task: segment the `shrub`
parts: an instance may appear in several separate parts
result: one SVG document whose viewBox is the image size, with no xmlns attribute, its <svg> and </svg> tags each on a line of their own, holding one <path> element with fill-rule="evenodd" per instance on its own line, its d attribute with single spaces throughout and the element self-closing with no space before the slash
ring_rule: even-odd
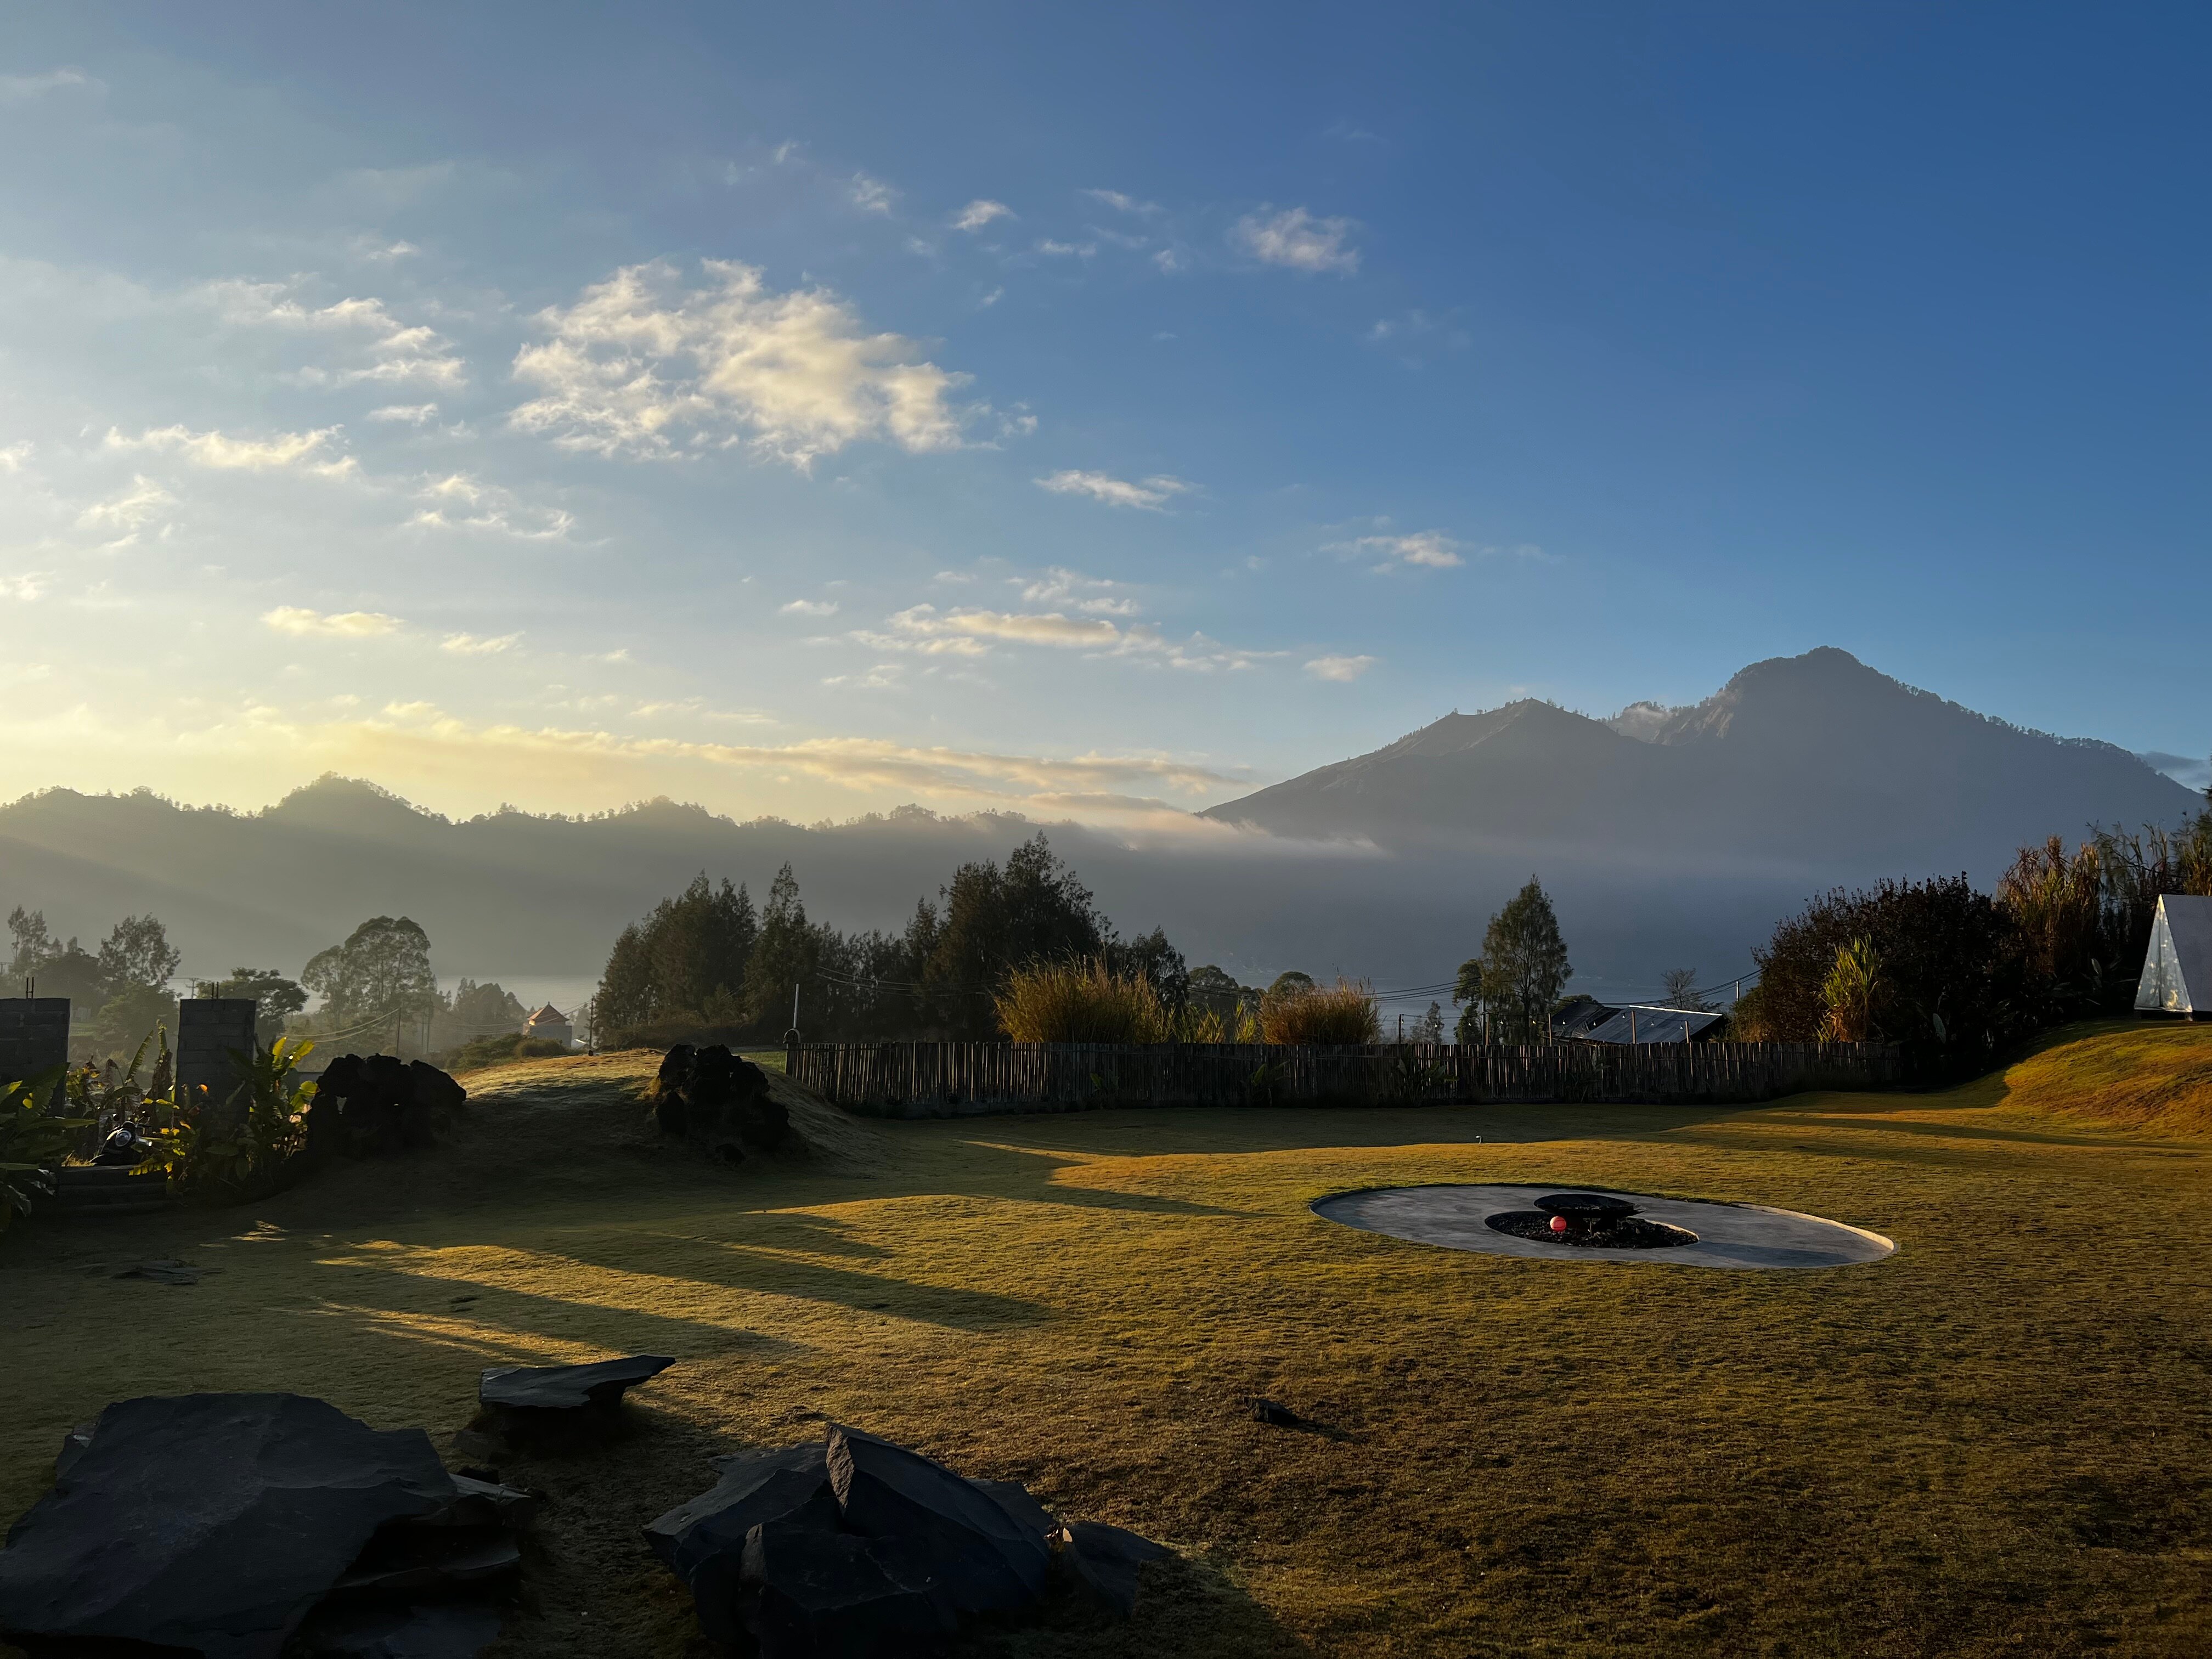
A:
<svg viewBox="0 0 2212 1659">
<path fill-rule="evenodd" d="M 1156 988 L 1140 975 L 1115 975 L 1102 958 L 1085 963 L 1038 963 L 1014 971 L 993 1000 L 999 1023 L 1013 1041 L 1021 1042 L 1151 1043 L 1166 1041 L 1170 1034 L 1170 1018 Z"/>
<path fill-rule="evenodd" d="M 1225 1010 L 1200 1006 L 1194 1004 L 1186 1008 L 1176 1026 L 1176 1040 L 1191 1043 L 1221 1044 L 1259 1043 L 1265 1040 L 1257 1016 L 1250 1006 L 1233 1005 Z"/>
<path fill-rule="evenodd" d="M 1755 1003 L 1747 996 L 1742 1025 L 1758 1027 L 1768 1040 L 1808 1042 L 1822 1036 L 1829 1012 L 1827 988 L 1840 952 L 1863 939 L 1880 957 L 1882 991 L 1870 1008 L 1866 1038 L 1980 1054 L 2015 1035 L 2023 1022 L 2021 976 L 2010 915 L 1960 876 L 1916 883 L 1884 881 L 1870 891 L 1833 890 L 1778 926 L 1766 946 L 1754 953 L 1763 970 Z"/>
<path fill-rule="evenodd" d="M 1333 988 L 1290 988 L 1280 994 L 1272 992 L 1261 1006 L 1260 1022 L 1264 1042 L 1275 1045 L 1367 1045 L 1380 1042 L 1380 1013 L 1370 986 L 1341 979 Z"/>
</svg>

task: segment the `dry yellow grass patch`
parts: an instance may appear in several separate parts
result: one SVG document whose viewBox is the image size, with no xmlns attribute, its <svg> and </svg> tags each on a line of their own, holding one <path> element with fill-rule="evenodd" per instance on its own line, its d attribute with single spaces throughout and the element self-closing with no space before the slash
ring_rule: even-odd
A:
<svg viewBox="0 0 2212 1659">
<path fill-rule="evenodd" d="M 1035 1632 L 1000 1645 L 1021 1655 L 2187 1654 L 2212 1648 L 2206 1470 L 2212 1468 L 2212 1163 L 2200 1146 L 2094 1126 L 1985 1083 L 1944 1096 L 1808 1096 L 1759 1111 L 1609 1108 L 1135 1112 L 817 1127 L 848 1138 L 833 1154 L 723 1171 L 652 1140 L 633 1098 L 649 1060 L 522 1066 L 483 1082 L 469 1127 L 441 1153 L 352 1169 L 251 1209 L 24 1232 L 0 1256 L 0 1296 L 14 1348 L 0 1435 L 0 1515 L 43 1491 L 60 1433 L 113 1397 L 194 1389 L 286 1388 L 323 1395 L 375 1423 L 451 1431 L 470 1415 L 477 1366 L 658 1350 L 685 1362 L 636 1395 L 639 1433 L 620 1448 L 517 1466 L 553 1495 L 542 1560 L 502 1655 L 678 1655 L 690 1640 L 684 1601 L 637 1545 L 635 1526 L 706 1483 L 709 1452 L 815 1434 L 826 1414 L 917 1444 L 969 1473 L 1024 1479 L 1054 1505 L 1176 1542 L 1193 1559 L 1126 1630 Z M 1455 1180 L 1577 1182 L 1778 1203 L 1887 1233 L 1900 1253 L 1861 1268 L 1770 1274 L 1455 1254 L 1334 1226 L 1310 1214 L 1313 1198 L 1353 1186 Z M 112 1279 L 90 1267 L 161 1254 L 224 1269 L 191 1289 Z M 1241 1405 L 1254 1392 L 1285 1401 L 1321 1426 L 1305 1433 L 1255 1424 Z"/>
</svg>

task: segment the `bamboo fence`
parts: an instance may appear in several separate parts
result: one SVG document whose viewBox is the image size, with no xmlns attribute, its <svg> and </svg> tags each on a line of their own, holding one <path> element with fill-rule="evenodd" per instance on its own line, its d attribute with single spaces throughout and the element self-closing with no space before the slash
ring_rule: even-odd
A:
<svg viewBox="0 0 2212 1659">
<path fill-rule="evenodd" d="M 789 1056 L 793 1079 L 846 1109 L 881 1117 L 934 1117 L 1126 1106 L 1525 1103 L 1752 1103 L 1818 1087 L 1865 1091 L 1906 1082 L 1904 1060 L 1894 1046 L 1872 1043 L 1789 1043 L 1290 1046 L 1253 1044 L 1085 1045 L 921 1042 L 799 1046 Z"/>
</svg>

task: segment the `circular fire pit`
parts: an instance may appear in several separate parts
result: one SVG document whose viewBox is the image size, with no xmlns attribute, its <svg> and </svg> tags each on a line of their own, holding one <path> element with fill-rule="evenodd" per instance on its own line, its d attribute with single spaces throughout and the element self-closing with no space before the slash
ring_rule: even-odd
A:
<svg viewBox="0 0 2212 1659">
<path fill-rule="evenodd" d="M 1644 1263 L 1740 1270 L 1826 1268 L 1878 1261 L 1896 1250 L 1892 1239 L 1823 1218 L 1757 1205 L 1680 1199 L 1547 1185 L 1469 1183 L 1370 1188 L 1335 1194 L 1313 1201 L 1317 1216 L 1352 1228 L 1460 1251 L 1583 1265 Z M 1665 1231 L 1657 1245 L 1622 1235 L 1647 1227 Z M 1553 1221 L 1565 1221 L 1565 1233 L 1554 1233 Z"/>
<path fill-rule="evenodd" d="M 1500 1212 L 1484 1218 L 1487 1227 L 1511 1237 L 1553 1245 L 1583 1249 L 1639 1249 L 1674 1248 L 1698 1243 L 1698 1236 L 1689 1229 L 1639 1218 L 1638 1206 L 1625 1199 L 1587 1192 L 1553 1193 L 1536 1198 L 1534 1209 Z"/>
</svg>

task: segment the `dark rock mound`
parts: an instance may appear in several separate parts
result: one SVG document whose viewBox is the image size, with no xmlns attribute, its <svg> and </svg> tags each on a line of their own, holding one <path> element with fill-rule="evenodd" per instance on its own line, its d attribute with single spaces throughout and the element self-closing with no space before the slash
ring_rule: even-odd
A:
<svg viewBox="0 0 2212 1659">
<path fill-rule="evenodd" d="M 1039 1612 L 1064 1561 L 1064 1577 L 1096 1604 L 1124 1613 L 1134 1604 L 1137 1564 L 1169 1552 L 1108 1528 L 1080 1559 L 1070 1553 L 1069 1534 L 1018 1483 L 969 1480 L 927 1457 L 858 1430 L 832 1425 L 827 1440 L 722 1460 L 717 1486 L 644 1529 L 653 1552 L 692 1589 L 703 1632 L 712 1640 L 772 1659 L 828 1659 L 828 1656 L 903 1656 L 929 1651 L 977 1619 L 1006 1620 Z"/>
<path fill-rule="evenodd" d="M 702 1048 L 678 1043 L 665 1056 L 652 1092 L 655 1121 L 662 1133 L 684 1136 L 705 1150 L 735 1163 L 749 1152 L 770 1152 L 783 1143 L 789 1128 L 787 1109 L 773 1095 L 765 1073 L 720 1043 Z"/>
<path fill-rule="evenodd" d="M 1564 1217 L 1571 1221 L 1615 1221 L 1638 1214 L 1638 1206 L 1626 1199 L 1595 1193 L 1573 1192 L 1547 1194 L 1534 1199 L 1533 1207 L 1543 1213 Z"/>
<path fill-rule="evenodd" d="M 389 1054 L 347 1055 L 333 1060 L 318 1081 L 313 1103 L 307 1114 L 307 1157 L 312 1162 L 339 1154 L 361 1158 L 434 1145 L 437 1133 L 466 1104 L 466 1090 L 450 1075 L 421 1060 L 404 1062 Z"/>
<path fill-rule="evenodd" d="M 449 1476 L 421 1430 L 376 1431 L 323 1401 L 282 1393 L 139 1398 L 110 1406 L 92 1427 L 72 1431 L 58 1462 L 55 1488 L 15 1525 L 0 1555 L 0 1632 L 35 1651 L 131 1644 L 222 1659 L 274 1659 L 305 1620 L 401 1618 L 418 1595 L 449 1596 L 512 1573 L 520 1558 L 508 1528 L 528 1495 Z M 313 1646 L 313 1653 L 465 1656 L 491 1639 L 486 1633 L 474 1646 Z M 498 1616 L 486 1608 L 463 1624 L 495 1635 Z"/>
</svg>

